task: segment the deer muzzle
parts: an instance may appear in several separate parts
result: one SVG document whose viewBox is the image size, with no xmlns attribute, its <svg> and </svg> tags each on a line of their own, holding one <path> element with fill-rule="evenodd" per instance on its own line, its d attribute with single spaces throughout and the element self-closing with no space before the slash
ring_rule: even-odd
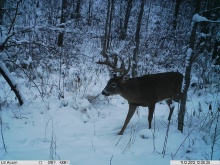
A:
<svg viewBox="0 0 220 165">
<path fill-rule="evenodd" d="M 105 88 L 102 92 L 102 95 L 107 96 L 111 95 L 110 94 L 110 92 L 106 91 L 106 90 Z"/>
</svg>

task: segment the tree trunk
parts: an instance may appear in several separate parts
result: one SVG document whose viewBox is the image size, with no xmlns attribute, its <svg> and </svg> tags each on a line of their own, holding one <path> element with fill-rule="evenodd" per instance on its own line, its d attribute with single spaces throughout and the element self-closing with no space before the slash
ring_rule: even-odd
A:
<svg viewBox="0 0 220 165">
<path fill-rule="evenodd" d="M 215 43 L 212 55 L 212 59 L 214 60 L 214 64 L 216 65 L 220 65 L 220 48 L 219 50 L 220 44 L 220 39 L 216 39 L 215 42 Z"/>
<path fill-rule="evenodd" d="M 77 20 L 81 17 L 80 10 L 81 2 L 80 4 L 81 0 L 77 0 L 75 12 L 75 19 Z"/>
<path fill-rule="evenodd" d="M 93 6 L 93 0 L 89 0 L 89 5 L 88 18 L 88 26 L 91 26 L 92 22 Z"/>
<path fill-rule="evenodd" d="M 67 0 L 62 0 L 62 6 L 61 17 L 60 24 L 61 24 L 60 28 L 64 28 L 66 26 L 62 25 L 66 22 L 66 16 L 67 12 L 66 14 L 67 4 Z M 60 32 L 58 36 L 58 41 L 57 45 L 60 46 L 64 45 L 63 44 L 64 34 L 64 32 Z"/>
<path fill-rule="evenodd" d="M 133 54 L 133 58 L 132 71 L 132 77 L 136 77 L 137 75 L 137 64 L 139 51 L 140 35 L 141 23 L 144 10 L 144 8 L 145 0 L 142 0 L 141 2 L 141 6 L 140 11 L 138 16 L 138 20 L 136 29 L 135 38 L 135 46 Z"/>
<path fill-rule="evenodd" d="M 0 3 L 0 24 L 1 26 L 3 22 L 3 18 L 4 12 L 3 10 L 4 6 L 6 0 L 1 0 Z M 4 49 L 4 45 L 2 45 L 4 44 L 0 45 L 0 51 Z M 0 37 L 2 37 L 3 36 L 1 27 L 0 29 Z"/>
<path fill-rule="evenodd" d="M 113 15 L 114 4 L 114 0 L 108 0 L 107 11 L 107 16 L 105 26 L 105 34 L 103 38 L 103 46 L 102 53 L 105 54 L 106 54 L 106 53 L 109 48 L 110 41 L 111 31 L 111 27 Z"/>
<path fill-rule="evenodd" d="M 187 93 L 189 88 L 191 76 L 191 71 L 193 63 L 196 57 L 195 53 L 194 52 L 195 43 L 196 39 L 196 31 L 198 24 L 198 22 L 193 22 L 193 26 L 191 31 L 189 47 L 187 51 L 187 57 L 186 61 L 187 65 L 186 66 L 184 82 L 182 92 L 182 94 L 180 106 L 180 110 L 178 114 L 178 131 L 179 129 L 182 133 L 183 132 L 184 120 L 185 113 L 186 111 L 186 107 Z M 200 0 L 197 0 L 196 3 L 195 9 L 195 13 L 198 13 L 200 9 Z"/>
<path fill-rule="evenodd" d="M 124 21 L 124 25 L 122 29 L 121 30 L 120 37 L 118 37 L 122 40 L 124 40 L 126 38 L 127 34 L 128 23 L 132 7 L 132 1 L 134 0 L 128 0 L 128 2 L 126 12 Z"/>
<path fill-rule="evenodd" d="M 19 88 L 17 88 L 18 86 L 14 80 L 13 79 L 5 65 L 1 60 L 0 62 L 0 73 L 4 78 L 11 88 L 11 89 L 15 94 L 18 100 L 20 105 L 22 105 L 24 103 L 24 99 L 21 93 L 19 92 Z"/>
<path fill-rule="evenodd" d="M 0 3 L 0 25 L 2 25 L 2 21 L 4 13 L 4 9 L 3 11 L 4 5 L 6 0 L 1 0 Z"/>
<path fill-rule="evenodd" d="M 109 29 L 108 27 L 109 32 L 108 33 L 107 46 L 107 50 L 108 50 L 110 45 L 111 39 L 111 32 L 112 22 L 114 10 L 114 0 L 111 0 L 110 16 L 109 25 Z"/>
<path fill-rule="evenodd" d="M 179 12 L 180 4 L 181 4 L 181 0 L 176 0 L 175 9 L 173 21 L 173 30 L 176 31 L 177 24 L 177 20 Z"/>
</svg>

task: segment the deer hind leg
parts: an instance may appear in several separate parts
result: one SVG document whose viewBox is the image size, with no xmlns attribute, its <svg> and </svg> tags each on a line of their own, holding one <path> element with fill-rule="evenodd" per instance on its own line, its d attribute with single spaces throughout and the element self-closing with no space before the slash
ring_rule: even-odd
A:
<svg viewBox="0 0 220 165">
<path fill-rule="evenodd" d="M 148 110 L 149 108 L 148 121 L 149 125 L 149 129 L 151 129 L 151 125 L 152 121 L 155 108 L 155 103 L 151 103 L 153 104 L 149 105 Z"/>
<path fill-rule="evenodd" d="M 167 101 L 166 99 L 166 102 L 170 110 L 169 116 L 168 117 L 169 122 L 170 121 L 175 107 L 173 103 L 173 100 L 172 99 L 168 99 Z"/>
<path fill-rule="evenodd" d="M 119 131 L 119 135 L 122 135 L 124 131 L 125 130 L 127 125 L 135 112 L 135 111 L 137 107 L 136 105 L 129 104 L 129 110 L 126 118 L 123 126 L 120 132 Z"/>
</svg>

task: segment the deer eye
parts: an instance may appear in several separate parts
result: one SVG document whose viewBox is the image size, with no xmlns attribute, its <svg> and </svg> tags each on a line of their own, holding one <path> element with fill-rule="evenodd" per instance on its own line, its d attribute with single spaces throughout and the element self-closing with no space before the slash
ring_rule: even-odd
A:
<svg viewBox="0 0 220 165">
<path fill-rule="evenodd" d="M 117 84 L 116 83 L 112 83 L 111 86 L 114 88 L 116 88 Z"/>
</svg>

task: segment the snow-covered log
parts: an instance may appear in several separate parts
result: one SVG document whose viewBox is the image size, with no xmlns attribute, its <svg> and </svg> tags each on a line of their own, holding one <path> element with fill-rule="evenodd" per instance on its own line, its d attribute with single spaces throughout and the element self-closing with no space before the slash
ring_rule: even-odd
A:
<svg viewBox="0 0 220 165">
<path fill-rule="evenodd" d="M 18 87 L 18 85 L 14 79 L 11 75 L 11 74 L 7 68 L 6 68 L 5 64 L 1 61 L 0 62 L 0 73 L 4 78 L 7 82 L 15 94 L 18 100 L 20 105 L 22 105 L 23 104 L 25 99 L 24 98 Z"/>
</svg>

